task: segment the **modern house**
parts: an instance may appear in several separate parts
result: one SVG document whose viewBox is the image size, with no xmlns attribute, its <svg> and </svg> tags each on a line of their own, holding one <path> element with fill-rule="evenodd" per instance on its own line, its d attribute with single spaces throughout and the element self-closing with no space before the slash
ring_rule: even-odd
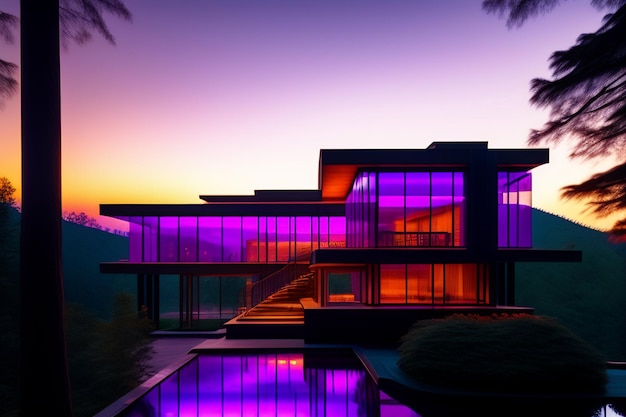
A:
<svg viewBox="0 0 626 417">
<path fill-rule="evenodd" d="M 207 304 L 208 280 L 220 277 L 220 284 L 234 278 L 240 281 L 239 308 L 225 324 L 227 338 L 302 338 L 312 342 L 369 341 L 400 336 L 417 320 L 458 313 L 489 314 L 500 312 L 532 313 L 532 308 L 515 306 L 515 263 L 520 262 L 574 262 L 582 260 L 581 251 L 532 248 L 531 170 L 550 161 L 548 149 L 489 149 L 486 142 L 434 142 L 426 149 L 325 149 L 320 151 L 317 190 L 263 190 L 247 196 L 199 196 L 205 202 L 197 204 L 102 204 L 99 213 L 129 222 L 129 260 L 100 264 L 101 272 L 137 275 L 139 307 L 159 324 L 162 302 L 161 277 L 172 276 L 178 281 L 177 289 L 178 305 L 177 320 L 179 329 L 197 329 L 211 313 Z"/>
</svg>

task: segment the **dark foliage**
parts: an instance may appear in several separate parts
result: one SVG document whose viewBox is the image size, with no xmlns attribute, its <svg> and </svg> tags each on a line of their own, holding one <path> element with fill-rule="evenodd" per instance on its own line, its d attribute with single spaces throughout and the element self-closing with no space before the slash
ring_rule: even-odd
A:
<svg viewBox="0 0 626 417">
<path fill-rule="evenodd" d="M 19 254 L 18 248 L 19 244 L 19 216 L 16 210 L 8 205 L 0 203 L 0 333 L 2 337 L 2 343 L 0 343 L 0 382 L 0 415 L 8 417 L 17 415 L 18 402 L 19 370 L 19 324 L 18 315 L 19 307 L 18 303 L 19 295 L 18 276 Z"/>
<path fill-rule="evenodd" d="M 71 212 L 64 211 L 62 216 L 63 220 L 80 225 L 95 228 L 100 228 L 100 227 L 95 218 L 90 216 L 84 212 L 77 213 L 73 211 Z"/>
<path fill-rule="evenodd" d="M 482 8 L 488 13 L 498 14 L 501 18 L 506 17 L 506 26 L 510 28 L 521 26 L 527 20 L 532 17 L 549 12 L 562 2 L 560 0 L 482 0 Z M 626 3 L 626 0 L 591 0 L 591 4 L 599 10 L 614 9 Z"/>
<path fill-rule="evenodd" d="M 74 305 L 66 307 L 66 316 L 68 339 L 68 352 L 75 416 L 91 416 L 107 406 L 113 401 L 130 391 L 149 376 L 151 371 L 147 364 L 153 353 L 148 334 L 154 329 L 153 323 L 145 318 L 138 317 L 133 296 L 123 293 L 117 295 L 113 311 L 113 318 L 110 322 L 101 321 L 78 305 Z"/>
<path fill-rule="evenodd" d="M 107 13 L 119 18 L 128 21 L 132 20 L 132 14 L 121 0 L 60 0 L 59 5 L 60 39 L 64 49 L 69 48 L 70 43 L 74 42 L 79 45 L 85 44 L 93 38 L 92 32 L 97 32 L 111 44 L 115 44 L 115 39 L 104 18 Z M 16 78 L 18 68 L 17 64 L 0 59 L 0 104 L 3 99 L 7 99 L 18 91 L 18 82 Z M 0 36 L 6 43 L 13 43 L 19 20 L 16 16 L 0 11 Z"/>
<path fill-rule="evenodd" d="M 85 41 L 90 29 L 99 30 L 106 38 L 110 34 L 100 13 L 124 6 L 119 0 L 47 0 L 43 2 L 21 1 L 20 7 L 21 126 L 22 184 L 22 209 L 20 243 L 20 391 L 20 412 L 25 415 L 57 414 L 67 416 L 73 416 L 67 352 L 67 337 L 65 329 L 61 237 L 61 134 L 60 39 L 73 36 L 78 41 Z M 49 400 L 43 403 L 36 393 L 43 383 L 46 387 Z M 46 340 L 46 349 L 40 349 L 39 338 Z M 76 5 L 76 9 L 68 9 L 68 5 Z"/>
<path fill-rule="evenodd" d="M 418 322 L 402 339 L 398 349 L 400 356 L 398 365 L 405 373 L 419 381 L 438 386 L 474 391 L 501 393 L 592 393 L 603 392 L 607 380 L 605 359 L 589 345 L 562 325 L 553 320 L 537 316 L 520 315 L 481 317 L 455 315 L 446 319 Z"/>
<path fill-rule="evenodd" d="M 0 177 L 0 204 L 9 205 L 7 206 L 13 207 L 15 204 L 15 199 L 14 194 L 16 190 L 13 186 L 9 179 L 5 177 Z"/>
<path fill-rule="evenodd" d="M 16 79 L 17 65 L 0 59 L 0 102 L 5 99 L 11 96 L 17 92 L 18 83 Z M 0 38 L 3 38 L 6 43 L 13 43 L 14 39 L 13 34 L 17 27 L 18 19 L 14 16 L 0 11 Z"/>
<path fill-rule="evenodd" d="M 600 28 L 593 33 L 581 34 L 574 45 L 567 50 L 554 52 L 550 58 L 551 80 L 535 78 L 531 83 L 532 96 L 530 102 L 537 107 L 550 109 L 550 120 L 540 129 L 532 130 L 528 140 L 529 144 L 556 143 L 568 138 L 572 143 L 571 158 L 592 159 L 613 156 L 620 162 L 614 168 L 596 174 L 586 181 L 563 188 L 563 198 L 587 201 L 592 212 L 599 217 L 626 211 L 626 98 L 626 0 L 592 0 L 592 4 L 599 9 L 613 11 L 606 15 Z M 520 26 L 529 18 L 551 10 L 561 2 L 555 0 L 483 0 L 483 9 L 490 13 L 496 13 L 507 18 L 507 27 Z M 615 239 L 626 238 L 626 218 L 615 223 L 612 232 Z"/>
<path fill-rule="evenodd" d="M 610 241 L 608 234 L 578 225 L 557 216 L 537 210 L 533 210 L 532 218 L 533 247 L 540 249 L 570 249 L 581 250 L 583 254 L 582 262 L 547 263 L 543 262 L 520 262 L 515 265 L 515 305 L 534 307 L 535 314 L 553 317 L 586 341 L 603 354 L 608 360 L 619 361 L 626 361 L 626 312 L 624 302 L 626 295 L 626 243 L 617 244 Z"/>
<path fill-rule="evenodd" d="M 626 163 L 622 163 L 604 172 L 595 174 L 587 180 L 579 184 L 573 185 L 569 185 L 563 188 L 563 197 L 571 199 L 585 198 L 590 200 L 588 203 L 591 210 L 599 217 L 605 217 L 616 212 L 622 212 L 626 210 Z M 620 219 L 613 226 L 611 230 L 612 239 L 618 242 L 626 241 L 626 219 Z"/>
<path fill-rule="evenodd" d="M 107 279 L 98 273 L 97 264 L 99 260 L 111 260 L 122 252 L 128 253 L 126 238 L 66 222 L 64 226 L 64 250 L 69 256 L 64 255 L 66 284 L 65 288 L 69 295 L 65 310 L 69 370 L 72 381 L 72 398 L 74 415 L 78 417 L 93 415 L 141 383 L 152 371 L 147 368 L 147 362 L 152 354 L 149 333 L 153 328 L 153 323 L 137 316 L 135 300 L 125 291 L 136 291 L 135 285 L 128 287 L 129 276 Z M 19 405 L 20 345 L 18 312 L 19 308 L 19 244 L 20 214 L 15 208 L 5 204 L 0 204 L 0 332 L 2 338 L 0 352 L 0 416 L 11 417 L 19 415 Z M 42 384 L 36 395 L 40 398 L 46 387 Z"/>
<path fill-rule="evenodd" d="M 100 33 L 110 44 L 115 44 L 115 39 L 113 35 L 110 31 L 103 16 L 108 13 L 124 20 L 130 21 L 133 18 L 130 12 L 121 0 L 60 0 L 60 15 L 61 41 L 64 47 L 68 47 L 69 42 L 73 41 L 79 44 L 83 44 L 92 39 L 92 30 Z"/>
</svg>

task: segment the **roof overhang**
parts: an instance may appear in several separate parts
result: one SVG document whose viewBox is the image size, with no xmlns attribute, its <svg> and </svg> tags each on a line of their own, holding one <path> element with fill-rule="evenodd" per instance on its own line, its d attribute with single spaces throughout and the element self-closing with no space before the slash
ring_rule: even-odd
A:
<svg viewBox="0 0 626 417">
<path fill-rule="evenodd" d="M 122 219 L 128 221 L 130 217 L 139 216 L 153 216 L 157 217 L 174 216 L 255 216 L 345 216 L 345 205 L 341 203 L 312 203 L 308 202 L 292 203 L 265 203 L 254 202 L 250 203 L 173 204 L 100 204 L 100 215 Z"/>
<path fill-rule="evenodd" d="M 268 275 L 277 271 L 284 267 L 286 263 L 253 263 L 249 262 L 243 263 L 226 263 L 180 262 L 175 263 L 161 262 L 131 262 L 122 261 L 118 262 L 108 262 L 100 263 L 100 273 L 127 274 L 168 275 L 178 275 L 217 276 L 242 276 L 262 274 L 263 275 Z"/>
<path fill-rule="evenodd" d="M 344 201 L 354 181 L 356 175 L 359 170 L 387 168 L 399 169 L 406 168 L 419 168 L 442 169 L 469 166 L 473 163 L 482 163 L 487 159 L 499 167 L 525 171 L 549 162 L 549 149 L 488 149 L 487 142 L 435 142 L 426 149 L 326 149 L 320 150 L 318 178 L 318 186 L 321 191 L 321 200 L 326 201 Z"/>
<path fill-rule="evenodd" d="M 267 203 L 312 202 L 321 202 L 321 192 L 318 190 L 255 190 L 254 195 L 200 195 L 199 197 L 203 200 L 210 203 Z"/>
</svg>

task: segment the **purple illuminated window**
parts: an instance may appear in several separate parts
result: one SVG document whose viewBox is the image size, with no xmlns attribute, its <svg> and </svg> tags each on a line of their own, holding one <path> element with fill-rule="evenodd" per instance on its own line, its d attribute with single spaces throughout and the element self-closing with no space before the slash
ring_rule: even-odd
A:
<svg viewBox="0 0 626 417">
<path fill-rule="evenodd" d="M 197 217 L 180 217 L 179 221 L 180 227 L 180 242 L 179 247 L 180 251 L 179 258 L 180 262 L 195 262 L 199 259 L 197 258 L 198 226 Z"/>
<path fill-rule="evenodd" d="M 159 260 L 161 262 L 178 262 L 179 246 L 179 230 L 178 217 L 160 217 L 159 226 L 160 245 Z"/>
<path fill-rule="evenodd" d="M 345 247 L 345 217 L 312 217 L 308 216 L 296 217 L 218 216 L 202 217 L 134 217 L 130 219 L 130 259 L 136 262 L 285 262 L 298 258 L 307 258 L 313 249 L 320 247 Z"/>
<path fill-rule="evenodd" d="M 200 262 L 218 262 L 222 261 L 222 217 L 198 217 L 199 237 L 199 242 L 198 246 Z"/>
<path fill-rule="evenodd" d="M 346 246 L 346 219 L 343 217 L 329 217 L 329 246 L 337 248 Z"/>
<path fill-rule="evenodd" d="M 430 176 L 430 172 L 408 172 L 406 175 L 406 230 L 411 238 L 411 233 L 429 233 L 431 230 L 431 221 Z"/>
<path fill-rule="evenodd" d="M 268 217 L 266 222 L 267 234 L 267 258 L 268 262 L 276 262 L 278 254 L 277 249 L 278 245 L 277 236 L 277 221 L 276 217 Z"/>
<path fill-rule="evenodd" d="M 143 249 L 144 253 L 144 262 L 157 262 L 159 250 L 158 245 L 159 218 L 154 216 L 150 217 L 144 217 L 143 221 L 144 227 L 143 231 L 144 233 L 143 237 L 144 241 Z"/>
<path fill-rule="evenodd" d="M 379 191 L 378 200 L 378 224 L 379 246 L 405 246 L 405 184 L 403 172 L 383 172 L 378 174 L 378 187 Z"/>
<path fill-rule="evenodd" d="M 328 248 L 330 240 L 329 221 L 328 217 L 319 217 L 319 236 L 320 248 Z"/>
<path fill-rule="evenodd" d="M 498 247 L 532 247 L 532 208 L 531 203 L 532 187 L 531 174 L 528 172 L 498 172 Z"/>
<path fill-rule="evenodd" d="M 312 248 L 312 236 L 311 232 L 312 228 L 311 221 L 311 217 L 296 217 L 296 255 L 297 259 L 306 258 L 308 261 Z"/>
<path fill-rule="evenodd" d="M 374 225 L 373 219 L 376 214 L 373 206 L 376 199 L 376 173 L 362 172 L 357 175 L 351 191 L 347 198 L 346 213 L 346 242 L 348 247 L 369 247 L 374 246 L 373 236 L 375 236 L 375 230 L 371 230 L 371 225 Z"/>
<path fill-rule="evenodd" d="M 143 261 L 143 244 L 142 246 L 143 232 L 142 217 L 131 217 L 129 220 L 129 260 L 132 262 L 139 262 Z"/>
<path fill-rule="evenodd" d="M 277 261 L 282 262 L 288 261 L 290 258 L 290 219 L 285 217 L 277 217 Z"/>
<path fill-rule="evenodd" d="M 320 246 L 320 236 L 319 232 L 320 228 L 320 217 L 312 217 L 311 220 L 311 240 L 312 250 L 317 250 Z"/>
<path fill-rule="evenodd" d="M 242 245 L 241 222 L 241 217 L 236 216 L 232 217 L 223 217 L 223 262 L 238 262 L 242 261 Z"/>
<path fill-rule="evenodd" d="M 462 172 L 361 172 L 356 178 L 347 200 L 346 219 L 348 231 L 348 246 L 353 247 L 385 247 L 394 246 L 427 247 L 455 246 L 460 247 L 465 245 L 465 201 L 464 176 Z"/>
<path fill-rule="evenodd" d="M 242 217 L 242 224 L 243 246 L 245 249 L 245 261 L 252 262 L 258 262 L 259 258 L 259 217 Z"/>
<path fill-rule="evenodd" d="M 257 241 L 258 248 L 258 260 L 261 262 L 267 262 L 268 258 L 268 246 L 266 242 L 270 241 L 267 228 L 267 217 L 258 217 L 258 243 Z"/>
</svg>

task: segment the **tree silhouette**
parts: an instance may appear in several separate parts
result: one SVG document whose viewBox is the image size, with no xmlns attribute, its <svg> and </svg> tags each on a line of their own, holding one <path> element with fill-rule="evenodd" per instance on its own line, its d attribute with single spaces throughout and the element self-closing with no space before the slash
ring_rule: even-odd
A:
<svg viewBox="0 0 626 417">
<path fill-rule="evenodd" d="M 5 177 L 0 177 L 0 204 L 6 204 L 12 207 L 15 205 L 15 199 L 14 194 L 16 190 L 13 186 L 9 179 Z"/>
<path fill-rule="evenodd" d="M 528 139 L 528 144 L 557 143 L 566 139 L 574 143 L 569 158 L 587 160 L 615 156 L 622 162 L 607 171 L 594 174 L 584 182 L 562 187 L 563 198 L 586 201 L 590 210 L 600 218 L 619 212 L 626 213 L 626 0 L 592 0 L 591 4 L 600 10 L 609 10 L 600 28 L 595 33 L 581 34 L 574 45 L 567 50 L 554 52 L 550 57 L 551 79 L 532 79 L 530 103 L 538 107 L 550 109 L 550 117 L 542 128 L 532 130 Z M 529 18 L 552 10 L 559 2 L 555 0 L 484 0 L 482 4 L 485 11 L 507 17 L 507 27 L 519 27 Z M 626 217 L 615 223 L 611 230 L 611 236 L 617 240 L 626 240 Z"/>
<path fill-rule="evenodd" d="M 80 45 L 85 43 L 92 39 L 92 31 L 98 31 L 110 44 L 115 44 L 115 39 L 108 27 L 103 17 L 104 12 L 109 13 L 126 20 L 130 20 L 132 16 L 121 0 L 60 0 L 59 5 L 60 37 L 63 48 L 67 49 L 72 41 Z M 18 68 L 16 64 L 0 59 L 0 103 L 18 91 L 18 83 L 15 76 Z M 0 36 L 7 44 L 12 44 L 14 40 L 14 31 L 18 25 L 19 18 L 0 10 Z"/>
<path fill-rule="evenodd" d="M 118 15 L 130 18 L 130 14 L 119 0 L 34 0 L 20 0 L 21 105 L 22 125 L 22 206 L 20 248 L 20 407 L 23 416 L 48 415 L 73 416 L 72 408 L 65 333 L 61 241 L 61 176 L 60 35 L 81 42 L 87 40 L 89 31 L 95 29 L 107 37 L 108 31 L 101 15 L 102 11 L 118 10 Z M 41 401 L 41 390 L 47 391 L 47 401 Z M 67 9 L 69 14 L 60 13 L 60 7 Z M 60 32 L 60 19 L 64 29 Z"/>
<path fill-rule="evenodd" d="M 0 104 L 4 98 L 5 99 L 13 95 L 17 90 L 18 81 L 14 78 L 17 71 L 17 65 L 13 63 L 0 59 Z M 0 37 L 7 43 L 14 43 L 13 32 L 17 26 L 18 19 L 14 16 L 0 11 Z"/>
</svg>

